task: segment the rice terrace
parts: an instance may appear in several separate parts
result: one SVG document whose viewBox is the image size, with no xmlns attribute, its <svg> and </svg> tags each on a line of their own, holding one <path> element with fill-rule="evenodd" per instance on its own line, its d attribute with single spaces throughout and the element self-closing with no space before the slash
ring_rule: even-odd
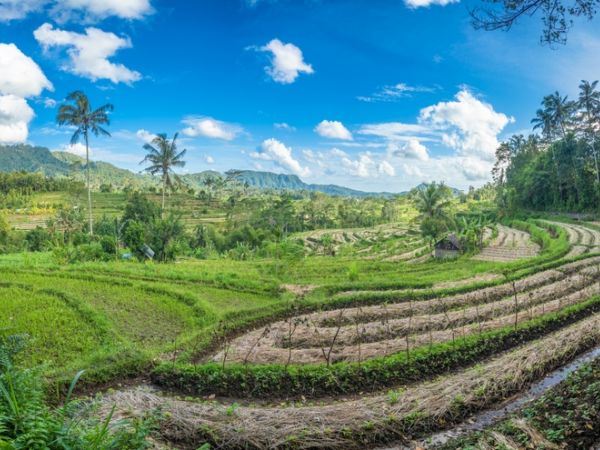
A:
<svg viewBox="0 0 600 450">
<path fill-rule="evenodd" d="M 600 450 L 600 89 L 598 83 L 596 1 L 537 0 L 406 0 L 399 2 L 312 0 L 171 0 L 12 0 L 0 3 L 0 450 L 207 450 L 211 449 Z"/>
</svg>

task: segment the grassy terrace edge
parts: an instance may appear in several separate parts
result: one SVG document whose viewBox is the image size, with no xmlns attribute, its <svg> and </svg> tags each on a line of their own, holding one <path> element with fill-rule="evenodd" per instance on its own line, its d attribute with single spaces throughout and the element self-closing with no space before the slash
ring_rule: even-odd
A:
<svg viewBox="0 0 600 450">
<path fill-rule="evenodd" d="M 324 396 L 376 391 L 396 385 L 412 383 L 462 367 L 537 338 L 600 311 L 600 296 L 596 296 L 579 304 L 524 322 L 516 327 L 511 326 L 460 339 L 453 343 L 441 343 L 412 350 L 409 355 L 403 352 L 358 363 L 337 363 L 330 366 L 320 365 L 292 365 L 287 367 L 278 364 L 258 365 L 245 365 L 233 364 L 223 367 L 215 363 L 196 365 L 185 363 L 164 363 L 154 368 L 151 373 L 153 382 L 163 387 L 195 395 L 213 394 L 223 396 L 255 398 L 267 396 L 281 398 L 304 396 L 314 398 Z"/>
</svg>

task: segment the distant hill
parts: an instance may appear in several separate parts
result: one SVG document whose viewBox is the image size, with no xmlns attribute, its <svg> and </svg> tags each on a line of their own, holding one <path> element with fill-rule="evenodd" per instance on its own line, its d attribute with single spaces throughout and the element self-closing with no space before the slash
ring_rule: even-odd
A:
<svg viewBox="0 0 600 450">
<path fill-rule="evenodd" d="M 460 190 L 449 186 L 449 188 L 454 196 L 458 196 L 462 194 L 464 192 Z M 415 190 L 419 190 L 417 191 L 423 190 L 427 188 L 427 183 L 423 182 L 412 189 Z M 410 190 L 409 192 L 404 192 L 403 194 L 410 194 Z"/>
<path fill-rule="evenodd" d="M 238 183 L 259 189 L 321 192 L 329 195 L 355 197 L 381 196 L 388 197 L 395 195 L 403 195 L 408 193 L 394 194 L 387 192 L 364 192 L 337 185 L 307 184 L 295 175 L 249 170 L 231 170 L 223 174 L 216 171 L 209 170 L 201 172 L 182 175 L 182 179 L 192 188 L 197 189 L 204 187 L 206 182 L 209 178 L 227 180 L 234 180 Z M 85 180 L 85 159 L 72 153 L 56 151 L 52 152 L 46 148 L 27 145 L 0 146 L 0 171 L 7 172 L 15 171 L 38 172 L 55 177 L 67 176 L 81 181 Z M 95 161 L 90 164 L 91 179 L 93 185 L 96 189 L 102 184 L 110 184 L 116 187 L 125 187 L 140 188 L 158 185 L 158 179 L 147 174 L 136 173 L 101 161 Z M 452 188 L 454 194 L 461 194 L 459 190 Z M 423 183 L 415 188 L 422 189 Z"/>
<path fill-rule="evenodd" d="M 38 172 L 48 176 L 52 176 L 67 175 L 70 170 L 69 164 L 56 158 L 47 148 L 24 145 L 12 145 L 8 146 L 0 146 L 0 171 L 7 172 L 17 171 Z"/>
<path fill-rule="evenodd" d="M 234 179 L 243 184 L 247 184 L 252 187 L 267 189 L 284 190 L 299 190 L 321 192 L 331 195 L 354 197 L 381 196 L 389 197 L 397 194 L 385 192 L 376 193 L 374 192 L 364 192 L 345 187 L 333 185 L 307 184 L 295 175 L 247 170 L 231 170 L 225 173 L 230 178 Z"/>
</svg>

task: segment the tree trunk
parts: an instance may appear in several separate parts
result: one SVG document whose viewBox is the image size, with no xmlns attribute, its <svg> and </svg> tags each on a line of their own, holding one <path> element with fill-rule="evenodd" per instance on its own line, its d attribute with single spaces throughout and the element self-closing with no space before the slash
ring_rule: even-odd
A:
<svg viewBox="0 0 600 450">
<path fill-rule="evenodd" d="M 166 182 L 166 176 L 163 175 L 162 192 L 162 201 L 161 218 L 164 218 L 165 200 Z"/>
<path fill-rule="evenodd" d="M 89 234 L 93 236 L 93 225 L 92 202 L 91 190 L 90 171 L 89 148 L 89 142 L 87 129 L 84 134 L 86 149 L 86 176 L 88 196 L 88 204 L 89 226 Z"/>
</svg>

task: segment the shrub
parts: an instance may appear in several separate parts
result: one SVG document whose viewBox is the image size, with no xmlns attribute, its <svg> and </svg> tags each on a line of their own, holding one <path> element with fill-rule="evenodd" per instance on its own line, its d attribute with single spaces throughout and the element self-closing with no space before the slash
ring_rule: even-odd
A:
<svg viewBox="0 0 600 450">
<path fill-rule="evenodd" d="M 20 450 L 58 450 L 71 449 L 134 450 L 150 448 L 146 439 L 153 427 L 153 421 L 148 418 L 129 421 L 121 421 L 108 427 L 112 414 L 103 422 L 91 418 L 89 405 L 72 399 L 72 393 L 81 372 L 74 378 L 64 403 L 61 407 L 51 408 L 46 401 L 42 379 L 38 370 L 27 370 L 17 367 L 14 362 L 14 357 L 24 346 L 24 338 L 20 336 L 11 336 L 5 337 L 0 335 L 0 448 Z"/>
</svg>

